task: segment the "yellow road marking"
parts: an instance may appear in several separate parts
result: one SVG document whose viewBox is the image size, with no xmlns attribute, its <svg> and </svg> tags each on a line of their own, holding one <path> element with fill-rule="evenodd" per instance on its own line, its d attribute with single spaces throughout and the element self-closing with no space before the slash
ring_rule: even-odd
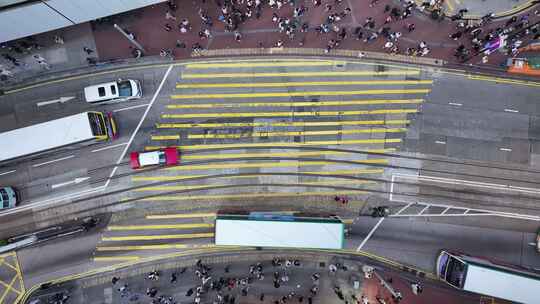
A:
<svg viewBox="0 0 540 304">
<path fill-rule="evenodd" d="M 120 225 L 108 226 L 106 230 L 113 231 L 121 231 L 142 230 L 147 230 L 170 229 L 180 229 L 203 228 L 210 228 L 214 227 L 214 224 L 200 223 L 191 223 L 189 224 L 180 224 L 158 225 L 123 225 L 125 226 Z"/>
<path fill-rule="evenodd" d="M 225 144 L 189 145 L 191 146 L 177 146 L 178 149 L 185 150 L 199 150 L 219 148 L 225 149 L 228 148 L 237 148 L 239 149 L 249 147 L 272 147 L 279 146 L 292 147 L 311 146 L 315 146 L 322 145 L 320 146 L 333 145 L 342 145 L 365 144 L 374 144 L 397 143 L 401 143 L 402 140 L 398 138 L 393 138 L 391 139 L 373 139 L 367 140 L 363 139 L 357 140 L 345 140 L 337 141 L 339 140 L 323 141 L 309 141 L 300 143 L 290 142 L 249 143 Z M 154 150 L 163 148 L 165 147 L 159 146 L 147 146 L 144 150 Z M 372 151 L 370 150 L 361 150 L 364 151 Z"/>
<path fill-rule="evenodd" d="M 269 137 L 292 136 L 309 136 L 332 135 L 349 135 L 354 134 L 377 133 L 394 133 L 405 132 L 408 130 L 405 128 L 370 128 L 366 129 L 344 130 L 335 130 L 313 131 L 298 131 L 276 132 L 251 132 L 247 133 L 225 134 L 189 134 L 187 139 L 233 139 L 255 137 Z"/>
<path fill-rule="evenodd" d="M 156 124 L 156 128 L 211 128 L 244 127 L 264 127 L 268 126 L 279 127 L 300 127 L 323 126 L 343 126 L 366 125 L 380 125 L 403 124 L 409 124 L 410 120 L 362 120 L 358 121 L 334 121 L 312 122 L 307 122 L 303 121 L 297 122 L 289 121 L 291 122 L 260 122 L 232 123 L 229 122 L 225 123 L 170 123 Z"/>
<path fill-rule="evenodd" d="M 116 256 L 112 257 L 95 257 L 92 259 L 96 262 L 100 262 L 117 261 L 133 261 L 138 260 L 141 258 L 138 256 Z"/>
<path fill-rule="evenodd" d="M 332 155 L 340 155 L 349 154 L 349 152 L 320 151 L 306 152 L 294 152 L 289 152 L 262 153 L 244 153 L 212 154 L 190 155 L 186 155 L 182 156 L 182 160 L 193 160 L 216 159 L 241 158 L 264 157 L 302 157 L 309 156 Z M 365 163 L 381 163 L 385 164 L 389 161 L 385 159 L 366 159 L 362 161 Z"/>
<path fill-rule="evenodd" d="M 189 218 L 196 218 L 203 217 L 201 218 L 208 217 L 215 217 L 217 213 L 191 213 L 187 214 L 174 214 L 154 215 L 148 215 L 144 218 L 149 219 L 170 219 Z"/>
<path fill-rule="evenodd" d="M 275 97 L 284 97 L 307 96 L 335 96 L 358 95 L 371 95 L 394 94 L 425 94 L 429 93 L 430 89 L 383 89 L 379 90 L 341 91 L 313 91 L 291 92 L 273 92 L 251 93 L 231 93 L 209 94 L 193 94 L 171 95 L 171 99 L 208 99 L 213 98 L 217 99 L 234 98 L 252 98 Z"/>
<path fill-rule="evenodd" d="M 352 224 L 354 220 L 355 219 L 344 219 L 341 221 L 345 224 Z"/>
<path fill-rule="evenodd" d="M 454 12 L 455 10 L 454 3 L 453 5 L 452 0 L 447 0 L 449 1 L 445 1 L 446 4 L 449 10 L 448 12 L 449 14 Z"/>
<path fill-rule="evenodd" d="M 346 170 L 324 171 L 309 171 L 304 172 L 300 171 L 298 172 L 308 174 L 331 175 L 359 174 L 382 174 L 384 171 L 384 169 L 355 169 L 351 170 Z M 132 181 L 170 181 L 186 179 L 200 177 L 207 177 L 210 175 L 182 175 L 180 176 L 136 176 L 132 177 Z M 260 175 L 255 174 L 249 175 L 233 177 L 227 177 L 237 179 L 259 177 Z"/>
<path fill-rule="evenodd" d="M 13 291 L 20 295 L 22 293 L 14 288 L 13 289 L 13 284 L 17 281 L 18 275 L 14 275 L 9 284 L 6 285 L 6 288 L 0 298 L 0 303 L 4 303 L 5 296 L 6 297 L 9 293 L 11 291 Z"/>
<path fill-rule="evenodd" d="M 192 109 L 199 108 L 197 109 L 206 108 L 230 108 L 253 107 L 292 107 L 315 106 L 335 106 L 358 105 L 388 104 L 419 104 L 423 102 L 423 99 L 395 99 L 391 100 L 379 99 L 373 100 L 361 100 L 339 101 L 302 102 L 269 102 L 247 103 L 221 103 L 199 104 L 177 104 L 167 105 L 167 108 L 172 109 Z"/>
<path fill-rule="evenodd" d="M 205 248 L 214 247 L 214 244 L 162 244 L 158 245 L 142 245 L 120 246 L 112 246 L 96 247 L 96 251 L 125 251 L 146 250 L 154 250 L 177 249 L 186 249 Z"/>
<path fill-rule="evenodd" d="M 181 114 L 162 114 L 161 117 L 165 119 L 186 119 L 210 117 L 219 118 L 233 118 L 256 117 L 298 117 L 317 116 L 315 117 L 324 116 L 337 116 L 360 115 L 396 114 L 418 113 L 418 109 L 414 108 L 415 109 L 385 109 L 371 110 L 349 111 L 320 111 L 298 112 L 293 111 L 285 112 L 256 112 L 248 113 L 244 112 L 236 113 L 203 113 Z"/>
<path fill-rule="evenodd" d="M 127 241 L 150 240 L 157 240 L 180 239 L 206 238 L 214 237 L 214 233 L 194 233 L 192 234 L 182 234 L 160 235 L 138 235 L 120 236 L 106 237 L 102 237 L 102 241 Z"/>
<path fill-rule="evenodd" d="M 302 192 L 280 192 L 270 193 L 266 192 L 258 193 L 245 193 L 235 194 L 213 195 L 200 195 L 188 196 L 184 195 L 170 196 L 162 196 L 144 199 L 141 200 L 146 201 L 179 201 L 192 200 L 215 199 L 236 199 L 259 198 L 263 197 L 267 198 L 280 197 L 285 197 L 298 196 L 302 197 L 309 196 L 335 196 L 336 194 L 343 195 L 365 194 L 365 191 L 357 190 L 349 190 L 345 191 L 337 190 L 331 191 Z"/>
<path fill-rule="evenodd" d="M 255 88 L 292 87 L 315 86 L 339 86 L 362 85 L 415 85 L 432 84 L 434 80 L 367 80 L 365 81 L 324 81 L 302 82 L 266 82 L 244 83 L 206 83 L 184 84 L 177 84 L 175 88 L 179 89 L 225 88 Z"/>
<path fill-rule="evenodd" d="M 188 190 L 192 190 L 214 186 L 222 186 L 227 184 L 206 184 L 208 185 L 185 186 L 163 186 L 147 187 L 136 189 L 134 190 L 138 192 L 149 191 L 169 191 Z M 341 185 L 345 184 L 343 180 L 339 180 L 335 181 L 322 181 L 304 182 L 298 183 L 298 188 L 303 186 L 299 184 L 317 185 L 324 186 Z M 375 181 L 357 180 L 349 180 L 345 183 L 348 185 L 352 185 L 354 184 L 358 185 L 367 184 L 371 184 L 376 183 Z M 170 229 L 168 228 L 161 228 L 164 229 Z M 136 228 L 131 230 L 137 230 Z"/>
<path fill-rule="evenodd" d="M 180 137 L 180 135 L 153 135 L 152 137 L 151 135 L 151 140 L 178 140 Z"/>
<path fill-rule="evenodd" d="M 331 66 L 339 64 L 344 64 L 344 61 L 302 61 L 298 62 L 257 62 L 223 63 L 192 63 L 186 65 L 186 69 L 200 69 L 223 68 L 242 68 L 265 67 L 295 67 L 299 66 L 303 67 L 308 66 Z"/>
<path fill-rule="evenodd" d="M 200 79 L 223 78 L 232 78 L 277 77 L 317 77 L 340 76 L 380 76 L 415 75 L 419 75 L 421 71 L 415 70 L 405 70 L 401 71 L 384 71 L 380 72 L 372 71 L 346 71 L 340 72 L 332 71 L 310 72 L 277 72 L 245 73 L 210 73 L 206 74 L 202 73 L 193 74 L 187 73 L 181 75 L 181 79 Z"/>
<path fill-rule="evenodd" d="M 515 84 L 528 86 L 532 86 L 536 87 L 540 86 L 540 82 L 525 81 L 512 79 L 494 77 L 482 76 L 472 75 L 468 75 L 468 79 L 475 80 L 486 81 L 498 83 Z"/>
<path fill-rule="evenodd" d="M 180 171 L 203 170 L 224 169 L 239 168 L 237 169 L 252 168 L 280 168 L 289 167 L 312 166 L 339 165 L 339 162 L 325 161 L 272 161 L 274 162 L 248 163 L 222 163 L 202 165 L 183 165 L 162 169 L 169 171 Z M 353 161 L 360 165 L 369 165 L 369 162 L 365 163 L 363 160 Z M 351 166 L 348 163 L 347 166 Z"/>
</svg>

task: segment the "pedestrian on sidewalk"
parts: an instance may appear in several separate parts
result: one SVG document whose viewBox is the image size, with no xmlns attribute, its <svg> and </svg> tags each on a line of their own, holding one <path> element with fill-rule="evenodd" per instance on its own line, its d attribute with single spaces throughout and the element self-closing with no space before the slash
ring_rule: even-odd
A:
<svg viewBox="0 0 540 304">
<path fill-rule="evenodd" d="M 167 32 L 169 32 L 173 29 L 172 28 L 167 22 L 164 26 L 164 30 Z"/>
<path fill-rule="evenodd" d="M 171 20 L 175 21 L 178 19 L 170 12 L 172 11 L 167 10 L 165 15 L 165 19 L 167 20 Z"/>
<path fill-rule="evenodd" d="M 418 295 L 422 293 L 423 290 L 421 285 L 417 282 L 411 284 L 411 288 L 414 295 Z"/>
<path fill-rule="evenodd" d="M 64 42 L 63 38 L 58 35 L 55 35 L 53 38 L 55 43 L 58 44 L 59 44 L 63 45 L 64 43 Z"/>
<path fill-rule="evenodd" d="M 234 33 L 235 41 L 239 43 L 241 42 L 242 38 L 242 36 L 240 32 L 239 31 L 235 31 Z"/>
<path fill-rule="evenodd" d="M 93 53 L 95 51 L 85 46 L 84 48 L 83 46 L 83 51 L 87 53 L 89 55 Z"/>
</svg>

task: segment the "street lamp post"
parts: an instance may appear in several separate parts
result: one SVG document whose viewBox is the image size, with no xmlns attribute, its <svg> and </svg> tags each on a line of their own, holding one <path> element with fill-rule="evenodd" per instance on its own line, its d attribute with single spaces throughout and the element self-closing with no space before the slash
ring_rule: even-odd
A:
<svg viewBox="0 0 540 304">
<path fill-rule="evenodd" d="M 146 52 L 142 46 L 126 32 L 126 31 L 116 24 L 114 24 L 114 28 L 116 29 L 124 36 L 138 49 L 144 54 Z"/>
</svg>

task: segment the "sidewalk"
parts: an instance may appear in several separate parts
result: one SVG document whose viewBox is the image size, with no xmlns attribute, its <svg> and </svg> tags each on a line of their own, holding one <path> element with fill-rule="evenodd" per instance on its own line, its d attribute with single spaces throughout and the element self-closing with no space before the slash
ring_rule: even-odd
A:
<svg viewBox="0 0 540 304">
<path fill-rule="evenodd" d="M 533 0 L 445 0 L 445 6 L 447 15 L 452 15 L 456 13 L 461 9 L 468 9 L 467 17 L 480 17 L 490 13 L 494 13 L 497 15 L 507 15 L 513 11 L 526 6 L 530 4 Z"/>
</svg>

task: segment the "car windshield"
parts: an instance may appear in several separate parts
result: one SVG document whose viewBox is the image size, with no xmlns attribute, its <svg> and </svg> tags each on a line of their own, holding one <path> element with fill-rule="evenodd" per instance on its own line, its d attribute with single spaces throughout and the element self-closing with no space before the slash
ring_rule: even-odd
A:
<svg viewBox="0 0 540 304">
<path fill-rule="evenodd" d="M 128 97 L 132 96 L 132 88 L 131 83 L 129 80 L 125 80 L 123 81 L 119 81 L 118 84 L 119 92 L 119 96 L 124 97 Z"/>
<path fill-rule="evenodd" d="M 166 156 L 165 152 L 161 151 L 157 154 L 159 155 L 159 163 L 162 164 L 166 163 Z"/>
<path fill-rule="evenodd" d="M 462 262 L 457 259 L 451 257 L 448 262 L 447 266 L 446 277 L 446 281 L 452 285 L 458 288 L 463 288 L 465 272 L 466 272 L 466 265 Z"/>
</svg>

